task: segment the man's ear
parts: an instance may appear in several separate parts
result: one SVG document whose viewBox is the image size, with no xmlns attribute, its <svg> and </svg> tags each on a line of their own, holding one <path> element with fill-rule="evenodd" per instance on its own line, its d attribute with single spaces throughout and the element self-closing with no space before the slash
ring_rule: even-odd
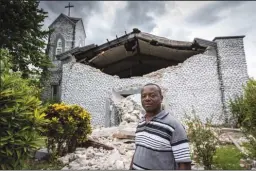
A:
<svg viewBox="0 0 256 171">
<path fill-rule="evenodd" d="M 161 103 L 163 100 L 163 95 L 161 95 Z"/>
</svg>

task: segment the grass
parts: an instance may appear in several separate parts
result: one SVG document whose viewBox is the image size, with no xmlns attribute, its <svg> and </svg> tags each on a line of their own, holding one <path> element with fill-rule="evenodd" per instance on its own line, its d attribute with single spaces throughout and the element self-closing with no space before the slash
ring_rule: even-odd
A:
<svg viewBox="0 0 256 171">
<path fill-rule="evenodd" d="M 52 162 L 46 160 L 44 161 L 40 161 L 30 160 L 23 169 L 24 170 L 60 170 L 65 166 L 61 163 L 56 161 Z"/>
<path fill-rule="evenodd" d="M 243 158 L 244 155 L 233 145 L 225 145 L 225 146 L 218 147 L 216 153 L 214 157 L 214 169 L 231 170 L 243 170 L 243 169 L 240 165 L 240 159 Z"/>
</svg>

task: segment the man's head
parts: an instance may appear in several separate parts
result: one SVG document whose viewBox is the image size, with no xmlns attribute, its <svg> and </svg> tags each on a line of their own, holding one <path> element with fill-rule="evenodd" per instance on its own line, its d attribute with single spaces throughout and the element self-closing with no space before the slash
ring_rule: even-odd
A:
<svg viewBox="0 0 256 171">
<path fill-rule="evenodd" d="M 141 101 L 142 105 L 146 112 L 151 113 L 157 114 L 156 113 L 161 109 L 161 105 L 163 98 L 161 88 L 156 84 L 151 83 L 144 85 L 141 91 Z"/>
</svg>

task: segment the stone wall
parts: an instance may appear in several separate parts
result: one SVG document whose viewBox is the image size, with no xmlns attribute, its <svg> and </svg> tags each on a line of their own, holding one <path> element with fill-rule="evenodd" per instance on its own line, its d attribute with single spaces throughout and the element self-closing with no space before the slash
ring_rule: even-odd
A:
<svg viewBox="0 0 256 171">
<path fill-rule="evenodd" d="M 51 86 L 53 85 L 57 85 L 59 86 L 61 81 L 62 71 L 62 62 L 60 61 L 54 61 L 52 62 L 54 66 L 54 67 L 49 69 L 51 74 L 50 75 L 48 80 L 44 82 L 44 90 L 42 92 L 42 99 L 46 101 L 49 100 L 51 100 Z M 61 92 L 61 88 L 59 91 L 59 95 Z"/>
<path fill-rule="evenodd" d="M 76 23 L 75 32 L 75 47 L 80 47 L 85 46 L 85 40 L 86 36 L 84 30 L 83 23 L 82 25 L 82 20 L 81 20 Z"/>
<path fill-rule="evenodd" d="M 63 50 L 62 52 L 68 51 L 68 50 L 72 49 L 72 45 L 73 41 L 81 39 L 82 41 L 82 46 L 84 46 L 85 36 L 84 29 L 81 21 L 78 22 L 76 26 L 76 30 L 74 31 L 74 25 L 67 18 L 63 16 L 56 20 L 51 27 L 52 29 L 53 27 L 54 31 L 49 37 L 50 41 L 49 43 L 51 44 L 49 51 L 49 56 L 52 60 L 54 67 L 49 69 L 51 73 L 50 76 L 49 80 L 46 81 L 44 86 L 44 90 L 42 93 L 42 99 L 45 100 L 50 100 L 51 98 L 51 87 L 52 85 L 56 85 L 60 86 L 61 82 L 62 70 L 62 64 L 66 63 L 68 61 L 59 61 L 55 59 L 55 54 L 56 50 L 57 40 L 60 37 L 63 42 Z M 76 40 L 74 37 L 74 32 L 76 33 Z M 59 93 L 61 96 L 61 90 L 60 88 Z M 80 42 L 76 41 L 76 45 Z"/>
<path fill-rule="evenodd" d="M 248 76 L 247 67 L 244 49 L 243 38 L 244 37 L 239 37 L 241 38 L 221 38 L 214 40 L 217 44 L 218 49 L 218 53 L 220 76 L 222 80 L 222 87 L 223 95 L 222 95 L 224 106 L 223 105 L 225 115 L 225 119 L 227 123 L 230 118 L 230 112 L 228 106 L 229 100 L 237 95 L 241 95 L 243 91 L 242 86 L 243 85 L 245 84 L 249 77 Z"/>
<path fill-rule="evenodd" d="M 69 63 L 63 65 L 62 86 L 62 93 L 61 100 L 70 104 L 77 104 L 82 106 L 92 114 L 92 125 L 104 125 L 105 121 L 106 105 L 106 100 L 110 98 L 113 88 L 117 91 L 134 88 L 137 89 L 143 85 L 150 82 L 159 84 L 163 90 L 166 103 L 167 101 L 166 109 L 180 119 L 184 118 L 185 113 L 189 115 L 193 110 L 204 120 L 208 117 L 214 116 L 214 123 L 223 123 L 221 96 L 220 89 L 220 83 L 217 71 L 217 57 L 208 53 L 196 55 L 188 59 L 183 63 L 176 66 L 165 68 L 141 77 L 122 79 L 103 73 L 89 66 L 79 63 Z"/>
</svg>

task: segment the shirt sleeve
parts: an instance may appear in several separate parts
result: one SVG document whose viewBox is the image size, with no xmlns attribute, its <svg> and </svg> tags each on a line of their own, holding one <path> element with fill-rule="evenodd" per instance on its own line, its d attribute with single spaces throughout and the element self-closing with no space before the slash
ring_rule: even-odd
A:
<svg viewBox="0 0 256 171">
<path fill-rule="evenodd" d="M 191 162 L 190 152 L 189 143 L 185 129 L 181 123 L 179 122 L 177 122 L 176 126 L 173 132 L 171 142 L 172 149 L 175 160 L 178 163 L 187 162 Z"/>
</svg>

